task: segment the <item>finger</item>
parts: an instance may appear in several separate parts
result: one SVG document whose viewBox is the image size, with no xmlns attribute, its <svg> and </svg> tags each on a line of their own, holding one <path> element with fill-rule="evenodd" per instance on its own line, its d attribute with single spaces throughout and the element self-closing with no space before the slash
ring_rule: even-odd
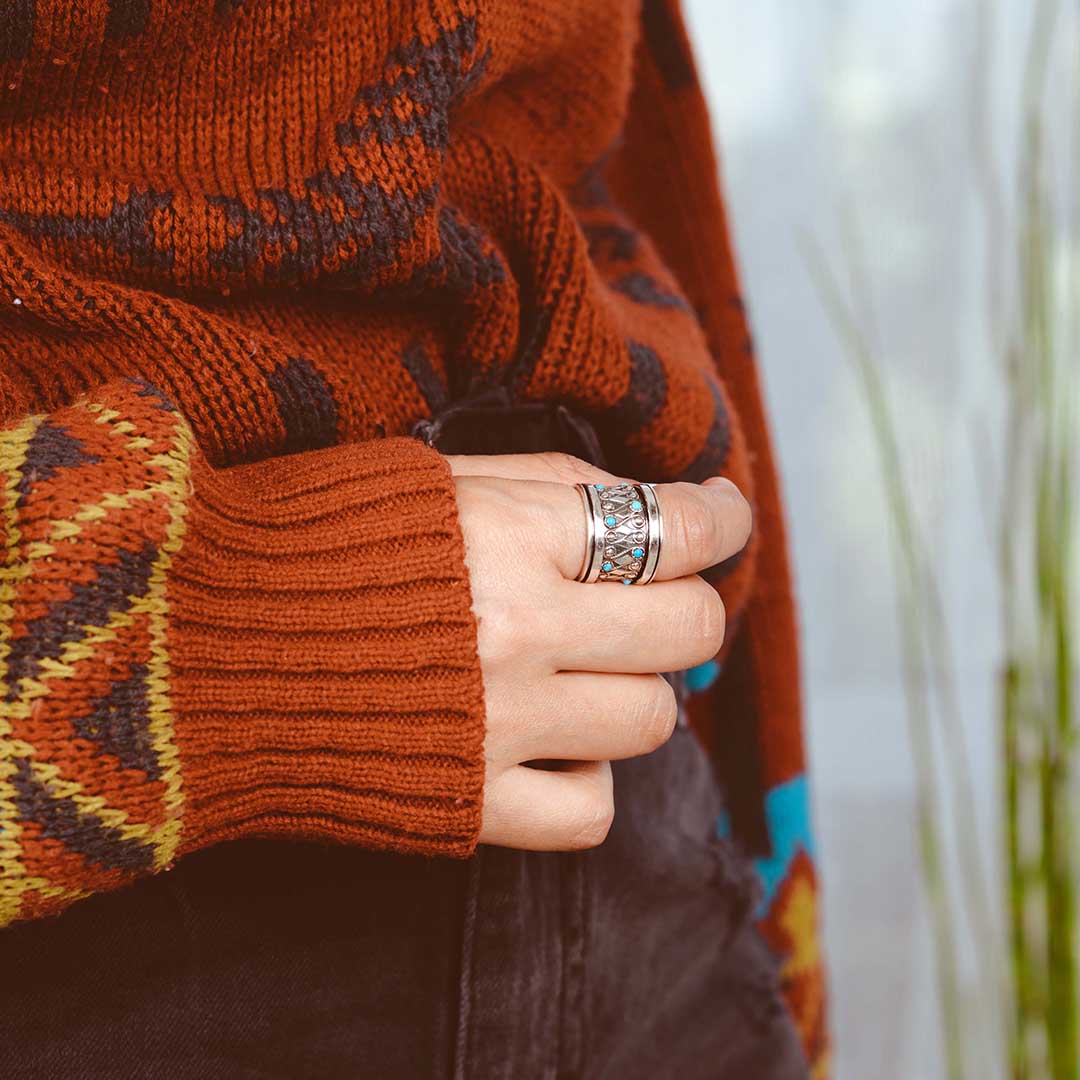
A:
<svg viewBox="0 0 1080 1080">
<path fill-rule="evenodd" d="M 608 762 L 573 763 L 560 772 L 517 766 L 501 774 L 486 787 L 480 839 L 483 843 L 534 851 L 580 850 L 595 847 L 605 839 L 613 820 L 614 811 L 611 768 Z"/>
<path fill-rule="evenodd" d="M 547 653 L 558 670 L 624 673 L 649 673 L 685 670 L 714 658 L 723 644 L 726 625 L 725 607 L 716 589 L 696 575 L 669 582 L 655 582 L 639 589 L 608 584 L 565 583 L 558 595 L 558 607 L 547 627 L 551 638 Z"/>
<path fill-rule="evenodd" d="M 519 728 L 507 751 L 515 756 L 514 763 L 538 759 L 557 759 L 575 761 L 617 760 L 649 754 L 669 739 L 677 721 L 677 702 L 672 686 L 658 674 L 598 674 L 590 672 L 561 672 L 548 677 L 543 694 L 516 686 L 501 697 L 493 711 L 518 718 Z"/>
<path fill-rule="evenodd" d="M 723 478 L 714 478 L 702 485 L 683 483 L 657 485 L 655 489 L 663 522 L 663 541 L 655 580 L 671 580 L 698 573 L 733 556 L 746 545 L 752 526 L 752 514 L 748 503 L 734 484 Z M 552 552 L 560 572 L 569 580 L 575 580 L 582 566 L 586 541 L 585 511 L 580 494 L 574 487 L 552 483 L 530 483 L 521 496 L 530 508 L 532 526 L 544 547 Z"/>
<path fill-rule="evenodd" d="M 620 478 L 581 459 L 562 453 L 534 453 L 530 454 L 486 455 L 450 455 L 447 459 L 454 476 L 491 476 L 509 479 L 539 481 L 564 484 L 589 483 L 597 482 L 608 483 L 619 482 Z"/>
</svg>

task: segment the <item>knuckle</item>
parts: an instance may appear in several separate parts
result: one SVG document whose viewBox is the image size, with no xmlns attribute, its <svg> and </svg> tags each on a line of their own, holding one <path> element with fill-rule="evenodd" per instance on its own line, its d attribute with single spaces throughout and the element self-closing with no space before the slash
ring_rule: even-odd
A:
<svg viewBox="0 0 1080 1080">
<path fill-rule="evenodd" d="M 718 545 L 720 526 L 716 514 L 707 507 L 702 499 L 695 493 L 693 497 L 686 499 L 676 515 L 675 526 L 675 533 L 677 541 L 682 547 L 687 558 L 697 566 L 704 568 L 711 562 Z"/>
<path fill-rule="evenodd" d="M 738 488 L 733 488 L 732 498 L 733 502 L 731 530 L 732 539 L 738 542 L 739 549 L 745 546 L 751 535 L 753 527 L 753 511 L 750 503 Z"/>
<path fill-rule="evenodd" d="M 654 751 L 668 741 L 674 730 L 677 719 L 677 700 L 672 686 L 660 676 L 656 676 L 647 694 L 643 696 L 643 703 L 637 728 L 639 736 L 638 741 L 644 752 Z"/>
<path fill-rule="evenodd" d="M 726 634 L 726 608 L 720 596 L 710 585 L 703 604 L 703 614 L 701 627 L 702 639 L 711 655 L 719 651 L 724 642 Z"/>
<path fill-rule="evenodd" d="M 659 723 L 657 734 L 658 738 L 657 746 L 661 746 L 669 740 L 674 732 L 678 721 L 678 700 L 674 688 L 666 679 L 659 678 L 660 696 Z"/>
<path fill-rule="evenodd" d="M 709 659 L 719 651 L 723 644 L 726 632 L 726 610 L 722 599 L 716 590 L 702 580 L 697 592 L 693 621 L 693 636 L 695 641 L 700 644 L 703 659 Z"/>
<path fill-rule="evenodd" d="M 578 825 L 570 842 L 570 849 L 575 850 L 582 850 L 594 848 L 602 844 L 607 837 L 614 821 L 614 803 L 612 795 L 609 791 L 602 794 L 598 793 L 591 799 Z"/>
</svg>

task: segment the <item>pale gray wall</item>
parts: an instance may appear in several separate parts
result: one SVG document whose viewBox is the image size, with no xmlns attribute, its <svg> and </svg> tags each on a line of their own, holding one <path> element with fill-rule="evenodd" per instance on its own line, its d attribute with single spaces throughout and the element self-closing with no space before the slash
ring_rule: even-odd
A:
<svg viewBox="0 0 1080 1080">
<path fill-rule="evenodd" d="M 965 717 L 986 857 L 993 858 L 996 795 L 994 693 L 998 621 L 985 493 L 995 486 L 974 448 L 982 431 L 994 448 L 996 377 L 984 330 L 984 237 L 969 149 L 975 0 L 921 0 L 900 6 L 879 0 L 685 0 L 722 154 L 723 170 L 784 473 L 803 620 L 810 752 L 825 885 L 825 919 L 831 962 L 839 1080 L 932 1080 L 943 1075 L 936 1033 L 933 970 L 917 868 L 913 777 L 904 713 L 887 524 L 874 443 L 850 367 L 815 292 L 799 238 L 814 235 L 839 268 L 846 262 L 843 222 L 853 212 L 858 216 L 881 334 L 883 363 L 902 428 L 904 454 L 938 558 L 956 644 Z M 992 124 L 1001 156 L 1011 152 L 1016 78 L 1030 3 L 1005 1 Z"/>
</svg>

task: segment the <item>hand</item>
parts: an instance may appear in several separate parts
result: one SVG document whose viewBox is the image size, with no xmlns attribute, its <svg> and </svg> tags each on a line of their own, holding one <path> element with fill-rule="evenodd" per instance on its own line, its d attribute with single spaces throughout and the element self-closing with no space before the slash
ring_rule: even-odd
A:
<svg viewBox="0 0 1080 1080">
<path fill-rule="evenodd" d="M 576 583 L 586 544 L 586 520 L 576 482 L 618 482 L 618 478 L 558 453 L 524 455 L 450 457 L 469 570 L 486 698 L 486 770 L 481 843 L 533 850 L 574 850 L 595 846 L 605 839 L 614 815 L 610 761 L 649 753 L 664 743 L 675 729 L 677 708 L 672 688 L 657 672 L 683 670 L 713 658 L 723 642 L 726 615 L 719 595 L 697 573 L 739 552 L 751 533 L 751 509 L 734 484 L 718 477 L 699 485 L 680 483 L 656 487 L 664 523 L 664 540 L 657 576 L 644 587 Z M 543 761 L 544 769 L 524 765 Z"/>
</svg>

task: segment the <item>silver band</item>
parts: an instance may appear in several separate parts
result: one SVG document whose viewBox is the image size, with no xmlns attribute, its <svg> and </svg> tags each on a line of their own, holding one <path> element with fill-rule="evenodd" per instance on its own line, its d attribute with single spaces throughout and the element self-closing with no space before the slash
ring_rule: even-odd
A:
<svg viewBox="0 0 1080 1080">
<path fill-rule="evenodd" d="M 644 498 L 647 514 L 647 553 L 642 571 L 637 583 L 643 585 L 651 583 L 657 571 L 663 539 L 663 524 L 659 504 L 652 484 L 644 483 L 639 488 Z"/>
<path fill-rule="evenodd" d="M 652 485 L 619 483 L 614 485 L 594 484 L 577 484 L 586 511 L 587 531 L 586 550 L 577 581 L 588 583 L 599 581 L 617 581 L 627 585 L 648 583 L 654 578 L 659 561 L 663 530 L 659 505 Z"/>
<path fill-rule="evenodd" d="M 583 501 L 587 525 L 587 536 L 585 552 L 582 567 L 577 580 L 586 583 L 593 583 L 598 579 L 603 558 L 604 534 L 599 495 L 591 485 L 579 484 L 578 489 Z"/>
</svg>

